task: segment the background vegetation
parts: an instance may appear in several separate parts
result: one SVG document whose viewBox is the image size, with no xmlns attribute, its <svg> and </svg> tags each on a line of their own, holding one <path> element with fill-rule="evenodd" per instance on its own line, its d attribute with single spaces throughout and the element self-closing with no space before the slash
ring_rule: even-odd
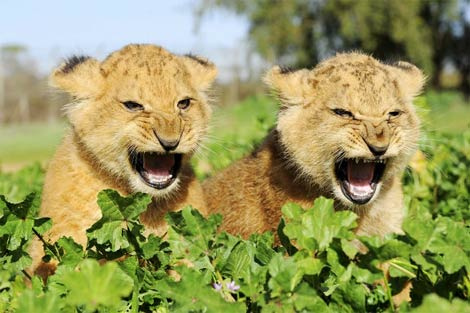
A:
<svg viewBox="0 0 470 313">
<path fill-rule="evenodd" d="M 55 244 L 47 244 L 48 257 L 59 260 L 58 272 L 45 283 L 22 272 L 30 263 L 27 247 L 30 240 L 50 227 L 50 220 L 36 217 L 44 174 L 41 165 L 34 165 L 13 173 L 0 173 L 0 205 L 0 312 L 11 312 L 287 312 L 394 312 L 399 308 L 401 312 L 468 312 L 470 285 L 470 130 L 447 135 L 427 130 L 421 146 L 422 153 L 412 163 L 403 180 L 408 214 L 404 225 L 405 235 L 384 238 L 360 237 L 353 234 L 356 216 L 350 212 L 334 212 L 331 200 L 318 199 L 310 210 L 304 211 L 293 203 L 283 208 L 284 217 L 278 231 L 283 246 L 273 247 L 273 233 L 253 235 L 248 241 L 215 231 L 221 220 L 220 216 L 212 216 L 206 220 L 189 208 L 166 217 L 171 227 L 166 238 L 142 237 L 143 228 L 138 221 L 138 214 L 144 210 L 151 198 L 141 193 L 124 199 L 111 190 L 102 192 L 97 199 L 104 217 L 88 230 L 88 244 L 84 250 L 69 238 L 63 238 Z M 213 129 L 218 139 L 207 142 L 207 151 L 193 160 L 200 178 L 209 175 L 250 151 L 253 145 L 260 141 L 275 119 L 275 102 L 265 97 L 258 97 L 218 112 L 216 117 L 223 123 Z M 423 120 L 431 120 L 433 110 L 427 110 L 429 97 L 455 98 L 455 94 L 425 96 L 417 100 Z M 397 306 L 391 298 L 409 282 L 413 285 L 410 302 Z M 366 254 L 359 253 L 353 241 L 360 241 L 370 249 Z M 391 266 L 387 276 L 377 267 L 385 262 Z M 118 258 L 119 262 L 109 261 L 100 266 L 103 259 L 113 260 Z"/>
<path fill-rule="evenodd" d="M 255 50 L 270 62 L 298 67 L 312 67 L 322 59 L 338 51 L 361 50 L 383 60 L 403 60 L 412 62 L 422 68 L 430 78 L 432 88 L 441 88 L 449 83 L 443 76 L 449 73 L 450 66 L 452 74 L 458 76 L 454 86 L 464 93 L 467 99 L 470 95 L 470 2 L 466 0 L 413 0 L 409 1 L 391 0 L 376 1 L 372 0 L 320 0 L 312 1 L 300 0 L 288 1 L 266 0 L 254 1 L 204 0 L 198 8 L 197 12 L 202 18 L 210 11 L 217 9 L 224 9 L 244 16 L 250 24 L 249 36 Z"/>
<path fill-rule="evenodd" d="M 403 177 L 407 217 L 403 227 L 406 234 L 382 239 L 357 237 L 352 231 L 357 223 L 352 212 L 333 212 L 331 200 L 319 199 L 305 212 L 293 203 L 282 208 L 284 216 L 278 232 L 283 245 L 273 248 L 273 233 L 259 234 L 245 240 L 215 231 L 222 220 L 217 215 L 205 219 L 189 208 L 166 217 L 170 227 L 167 238 L 145 237 L 137 217 L 149 201 L 148 195 L 139 194 L 124 198 L 112 191 L 104 191 L 97 197 L 104 217 L 88 230 L 88 247 L 80 247 L 69 238 L 63 238 L 55 244 L 47 244 L 48 257 L 59 260 L 58 272 L 46 283 L 23 272 L 31 262 L 27 248 L 30 240 L 46 231 L 52 223 L 47 219 L 37 217 L 45 167 L 67 126 L 59 110 L 69 99 L 63 95 L 52 95 L 48 89 L 45 75 L 37 70 L 37 63 L 28 48 L 18 43 L 0 46 L 0 312 L 313 312 L 460 312 L 469 312 L 470 275 L 470 101 L 470 0 L 382 0 L 249 1 L 201 0 L 193 9 L 202 24 L 209 14 L 223 10 L 243 17 L 249 24 L 249 55 L 261 57 L 261 62 L 254 62 L 250 56 L 242 67 L 233 67 L 231 79 L 217 83 L 215 91 L 218 97 L 212 129 L 204 146 L 192 160 L 198 177 L 204 179 L 248 153 L 275 123 L 277 105 L 260 84 L 260 74 L 273 63 L 308 68 L 337 51 L 360 49 L 384 60 L 408 60 L 423 68 L 429 78 L 428 90 L 415 101 L 424 126 L 420 150 Z M 411 302 L 396 306 L 391 298 L 411 281 Z M 360 254 L 353 242 L 361 241 L 370 251 Z M 378 264 L 390 264 L 387 276 L 378 268 Z"/>
</svg>

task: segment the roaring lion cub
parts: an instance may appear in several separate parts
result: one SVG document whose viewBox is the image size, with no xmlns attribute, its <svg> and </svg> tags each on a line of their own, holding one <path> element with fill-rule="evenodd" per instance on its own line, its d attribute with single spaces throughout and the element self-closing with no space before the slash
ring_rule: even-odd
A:
<svg viewBox="0 0 470 313">
<path fill-rule="evenodd" d="M 87 241 L 86 230 L 102 216 L 96 201 L 97 192 L 110 187 L 124 194 L 140 191 L 153 196 L 153 202 L 140 218 L 150 231 L 161 235 L 166 227 L 163 217 L 166 212 L 177 210 L 189 204 L 201 210 L 205 208 L 202 190 L 188 162 L 206 131 L 211 113 L 206 93 L 218 72 L 213 64 L 204 59 L 189 55 L 177 56 L 160 47 L 152 45 L 128 45 L 108 56 L 103 62 L 87 57 L 73 57 L 56 69 L 50 77 L 51 85 L 70 93 L 76 100 L 65 108 L 71 127 L 62 142 L 48 168 L 43 191 L 40 215 L 52 217 L 53 227 L 45 237 L 52 242 L 63 236 L 70 236 L 84 247 Z M 44 253 L 41 242 L 35 240 L 32 247 L 33 269 L 37 267 Z M 48 267 L 44 264 L 36 271 L 43 276 L 47 276 Z"/>
<path fill-rule="evenodd" d="M 221 229 L 246 237 L 253 233 L 276 229 L 281 216 L 281 207 L 287 202 L 296 202 L 308 209 L 316 197 L 323 196 L 335 198 L 335 209 L 352 209 L 359 215 L 358 233 L 382 235 L 391 232 L 400 232 L 403 215 L 403 198 L 400 181 L 402 173 L 417 147 L 420 125 L 412 103 L 413 98 L 421 91 L 424 83 L 424 76 L 418 68 L 406 62 L 386 65 L 369 56 L 357 53 L 339 54 L 322 62 L 312 70 L 287 71 L 275 66 L 265 77 L 265 81 L 279 96 L 281 106 L 276 127 L 272 130 L 259 148 L 250 155 L 232 165 L 203 183 L 206 200 L 210 213 L 221 213 L 225 218 Z"/>
</svg>

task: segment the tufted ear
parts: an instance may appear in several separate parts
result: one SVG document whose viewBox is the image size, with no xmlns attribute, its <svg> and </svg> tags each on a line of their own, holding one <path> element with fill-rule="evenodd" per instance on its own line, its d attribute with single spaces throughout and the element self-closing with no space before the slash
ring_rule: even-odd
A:
<svg viewBox="0 0 470 313">
<path fill-rule="evenodd" d="M 304 69 L 293 71 L 276 66 L 275 66 L 267 72 L 263 79 L 263 80 L 271 89 L 277 93 L 284 105 L 303 103 L 309 92 L 311 93 L 312 89 L 318 82 L 311 77 L 311 71 Z"/>
<path fill-rule="evenodd" d="M 211 85 L 215 79 L 217 74 L 217 69 L 215 65 L 211 62 L 206 59 L 196 56 L 190 54 L 180 57 L 183 63 L 190 74 L 192 83 L 197 90 L 203 91 L 207 90 Z"/>
<path fill-rule="evenodd" d="M 49 82 L 51 86 L 58 88 L 78 98 L 87 98 L 97 94 L 103 86 L 104 82 L 104 78 L 100 71 L 100 63 L 95 59 L 85 56 L 73 56 L 69 58 L 57 68 L 53 71 L 49 78 Z"/>
<path fill-rule="evenodd" d="M 399 61 L 391 65 L 392 70 L 396 73 L 397 77 L 397 81 L 400 89 L 404 98 L 411 101 L 413 97 L 414 97 L 420 94 L 425 84 L 426 78 L 422 71 L 412 64 L 407 62 Z"/>
</svg>

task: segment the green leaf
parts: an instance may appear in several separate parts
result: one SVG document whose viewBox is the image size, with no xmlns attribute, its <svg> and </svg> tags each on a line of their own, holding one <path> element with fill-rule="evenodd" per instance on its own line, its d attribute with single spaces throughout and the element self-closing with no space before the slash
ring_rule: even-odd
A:
<svg viewBox="0 0 470 313">
<path fill-rule="evenodd" d="M 228 313 L 245 312 L 245 307 L 242 303 L 230 302 L 226 302 L 221 295 L 216 292 L 212 287 L 204 284 L 204 280 L 201 274 L 194 270 L 182 266 L 179 270 L 181 276 L 181 280 L 176 282 L 169 278 L 166 278 L 155 283 L 155 288 L 160 292 L 162 297 L 173 299 L 173 303 L 170 305 L 169 312 L 192 312 L 196 311 L 209 312 L 224 312 Z"/>
<path fill-rule="evenodd" d="M 132 231 L 137 224 L 139 215 L 146 210 L 151 201 L 151 197 L 147 194 L 139 193 L 126 197 L 119 196 L 119 193 L 113 190 L 104 190 L 99 193 L 97 202 L 101 209 L 102 213 L 102 218 L 90 227 L 87 231 L 88 240 L 94 240 L 101 245 L 107 243 L 111 244 L 111 251 L 116 251 L 120 249 L 124 249 L 130 246 L 129 240 L 122 230 L 128 229 Z"/>
<path fill-rule="evenodd" d="M 153 257 L 158 253 L 160 249 L 160 245 L 162 241 L 160 237 L 156 237 L 154 234 L 150 234 L 147 238 L 147 240 L 141 245 L 143 256 L 147 260 L 152 258 Z"/>
<path fill-rule="evenodd" d="M 306 282 L 302 282 L 296 290 L 291 297 L 295 307 L 296 311 L 300 311 L 305 310 L 308 312 L 322 312 L 327 313 L 332 312 L 327 305 L 320 296 L 316 293 L 315 289 L 311 288 Z"/>
<path fill-rule="evenodd" d="M 12 251 L 8 251 L 8 253 L 5 253 L 4 256 L 0 257 L 0 264 L 6 269 L 12 270 L 15 271 L 20 271 L 30 266 L 32 261 L 31 258 L 27 252 L 28 251 L 24 251 L 23 247 L 20 247 L 16 250 Z"/>
<path fill-rule="evenodd" d="M 3 215 L 0 219 L 0 237 L 7 234 L 7 249 L 11 251 L 18 249 L 19 247 L 32 238 L 33 234 L 32 230 L 33 226 L 38 226 L 40 231 L 44 231 L 50 227 L 51 225 L 48 219 L 41 219 L 35 220 L 34 218 L 37 211 L 38 202 L 35 194 L 29 194 L 24 201 L 15 204 L 7 202 L 3 196 L 0 196 L 0 202 L 4 204 L 2 209 Z"/>
<path fill-rule="evenodd" d="M 64 305 L 63 300 L 57 295 L 53 293 L 49 292 L 44 294 L 38 295 L 32 290 L 26 290 L 18 299 L 19 306 L 16 312 L 19 313 L 55 313 L 60 312 Z"/>
<path fill-rule="evenodd" d="M 294 218 L 285 228 L 285 234 L 291 239 L 295 239 L 300 247 L 310 250 L 318 249 L 325 250 L 335 237 L 341 237 L 350 236 L 347 234 L 352 234 L 352 230 L 356 225 L 355 221 L 357 217 L 353 212 L 345 211 L 335 212 L 333 205 L 333 200 L 320 197 L 315 200 L 313 207 L 307 210 L 301 215 L 299 207 L 292 205 L 283 208 L 283 212 Z"/>
<path fill-rule="evenodd" d="M 297 260 L 297 264 L 304 274 L 310 275 L 314 275 L 319 274 L 325 265 L 322 261 L 322 260 L 316 258 L 310 257 L 306 258 L 304 258 L 300 260 Z"/>
<path fill-rule="evenodd" d="M 415 313 L 419 313 L 448 312 L 458 313 L 462 312 L 462 313 L 470 311 L 470 303 L 466 302 L 459 299 L 455 299 L 451 302 L 445 299 L 441 298 L 435 294 L 431 294 L 424 297 L 423 303 L 418 307 L 409 312 Z"/>
<path fill-rule="evenodd" d="M 78 264 L 78 271 L 66 273 L 63 277 L 63 282 L 69 292 L 66 298 L 66 302 L 71 305 L 83 306 L 92 311 L 96 309 L 101 305 L 112 308 L 122 307 L 121 301 L 122 297 L 128 296 L 132 290 L 133 286 L 133 280 L 121 270 L 115 262 L 108 262 L 102 266 L 95 260 L 87 259 Z"/>
<path fill-rule="evenodd" d="M 293 203 L 288 203 L 284 205 L 281 210 L 285 217 L 289 220 L 298 220 L 304 211 L 300 205 Z"/>
<path fill-rule="evenodd" d="M 285 258 L 280 254 L 275 254 L 268 265 L 269 273 L 271 277 L 268 283 L 270 288 L 272 289 L 272 295 L 277 296 L 284 292 L 289 292 L 293 291 L 298 284 L 302 278 L 303 272 L 299 270 L 298 264 L 291 258 Z"/>
<path fill-rule="evenodd" d="M 412 215 L 405 220 L 404 229 L 412 238 L 416 240 L 416 244 L 413 248 L 415 252 L 412 258 L 420 262 L 424 266 L 423 258 L 417 254 L 425 255 L 427 251 L 434 254 L 427 256 L 427 263 L 436 263 L 441 265 L 447 273 L 451 274 L 456 272 L 463 267 L 470 270 L 470 262 L 469 258 L 470 252 L 469 248 L 470 234 L 470 229 L 448 218 L 439 217 L 433 220 L 424 209 L 418 207 Z M 429 270 L 434 266 L 427 266 Z"/>
<path fill-rule="evenodd" d="M 77 243 L 70 237 L 62 237 L 55 243 L 61 255 L 61 265 L 68 265 L 75 266 L 84 258 L 85 254 L 82 246 Z"/>
<path fill-rule="evenodd" d="M 212 215 L 205 219 L 197 210 L 187 207 L 182 210 L 177 212 L 171 212 L 165 216 L 170 226 L 168 230 L 168 240 L 172 253 L 172 257 L 177 260 L 180 259 L 186 259 L 191 261 L 195 261 L 202 257 L 206 256 L 210 253 L 210 249 L 215 238 L 217 228 L 221 222 L 221 215 Z M 200 268 L 213 267 L 205 257 L 203 262 Z"/>
<path fill-rule="evenodd" d="M 246 277 L 249 273 L 251 264 L 254 260 L 254 256 L 256 252 L 253 246 L 247 243 L 243 242 L 239 242 L 232 251 L 225 265 L 224 270 L 226 273 L 233 277 Z"/>
</svg>

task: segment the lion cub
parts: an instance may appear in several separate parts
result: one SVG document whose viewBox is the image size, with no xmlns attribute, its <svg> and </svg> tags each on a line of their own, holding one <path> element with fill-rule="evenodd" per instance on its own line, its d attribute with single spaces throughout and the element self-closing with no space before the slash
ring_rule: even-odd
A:
<svg viewBox="0 0 470 313">
<path fill-rule="evenodd" d="M 63 236 L 70 236 L 84 247 L 87 241 L 86 230 L 102 216 L 96 201 L 97 193 L 103 189 L 112 188 L 125 195 L 134 192 L 143 192 L 153 196 L 153 202 L 140 218 L 151 232 L 162 234 L 167 229 L 163 217 L 166 212 L 177 210 L 189 204 L 201 210 L 205 208 L 202 190 L 192 171 L 189 162 L 208 126 L 211 110 L 205 93 L 215 78 L 217 70 L 213 64 L 204 59 L 192 56 L 177 56 L 160 47 L 152 45 L 128 45 L 108 56 L 103 62 L 87 57 L 73 57 L 56 69 L 50 77 L 50 84 L 71 94 L 76 100 L 65 108 L 71 126 L 48 168 L 43 191 L 40 215 L 52 217 L 53 227 L 45 236 L 47 240 L 54 241 Z M 44 254 L 41 242 L 35 240 L 31 249 L 34 270 Z M 43 276 L 47 276 L 47 267 L 36 271 Z"/>
<path fill-rule="evenodd" d="M 265 77 L 265 81 L 279 96 L 281 105 L 276 126 L 256 151 L 204 182 L 203 187 L 210 213 L 221 213 L 224 217 L 222 229 L 246 237 L 253 233 L 276 229 L 281 217 L 281 207 L 288 202 L 294 202 L 309 208 L 316 197 L 323 196 L 334 198 L 336 209 L 351 209 L 359 215 L 358 233 L 383 235 L 392 232 L 400 232 L 403 215 L 403 198 L 400 179 L 407 164 L 417 147 L 420 124 L 412 103 L 413 98 L 421 91 L 424 83 L 424 76 L 418 68 L 406 62 L 386 65 L 369 56 L 357 53 L 340 54 L 324 61 L 311 70 L 286 71 L 278 67 L 271 69 Z"/>
</svg>

